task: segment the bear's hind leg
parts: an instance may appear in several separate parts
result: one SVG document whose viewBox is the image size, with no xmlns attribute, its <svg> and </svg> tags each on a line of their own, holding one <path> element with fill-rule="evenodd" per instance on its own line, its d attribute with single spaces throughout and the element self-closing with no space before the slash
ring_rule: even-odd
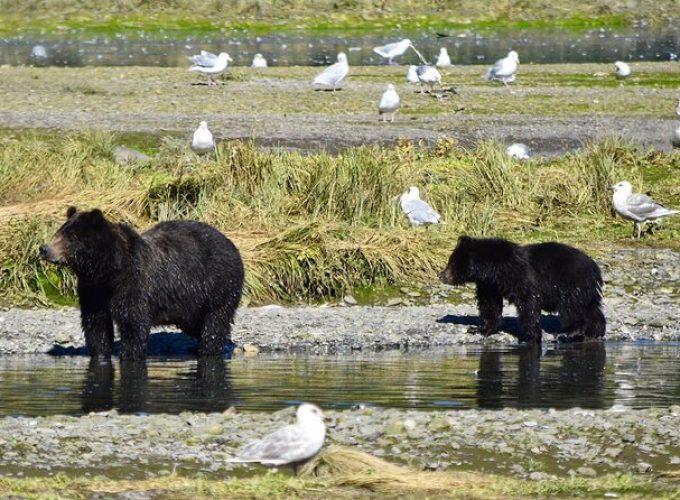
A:
<svg viewBox="0 0 680 500">
<path fill-rule="evenodd" d="M 584 333 L 585 337 L 589 339 L 595 339 L 604 337 L 606 329 L 606 320 L 601 308 L 599 299 L 591 303 L 586 314 Z"/>
<path fill-rule="evenodd" d="M 198 357 L 223 356 L 226 342 L 231 338 L 231 319 L 233 314 L 227 305 L 206 314 L 204 318 L 199 340 L 198 353 Z"/>
<path fill-rule="evenodd" d="M 476 292 L 480 319 L 482 323 L 479 333 L 486 337 L 491 335 L 497 333 L 499 323 L 502 317 L 503 299 L 502 295 L 498 289 L 489 285 L 479 284 Z"/>
</svg>

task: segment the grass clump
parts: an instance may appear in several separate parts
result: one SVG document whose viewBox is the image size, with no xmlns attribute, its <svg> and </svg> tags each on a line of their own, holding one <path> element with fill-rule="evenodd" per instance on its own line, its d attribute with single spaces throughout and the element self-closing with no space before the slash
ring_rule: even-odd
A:
<svg viewBox="0 0 680 500">
<path fill-rule="evenodd" d="M 73 276 L 67 271 L 43 264 L 36 256 L 39 244 L 48 240 L 63 220 L 66 206 L 101 207 L 111 219 L 128 221 L 141 229 L 159 221 L 177 218 L 193 218 L 213 224 L 233 239 L 241 251 L 246 265 L 246 294 L 251 302 L 306 302 L 338 297 L 352 289 L 435 282 L 459 233 L 501 236 L 524 242 L 557 239 L 597 252 L 628 242 L 629 223 L 612 217 L 609 185 L 625 178 L 671 206 L 680 206 L 680 189 L 673 180 L 680 170 L 679 155 L 645 151 L 615 138 L 586 144 L 581 151 L 566 156 L 521 162 L 508 158 L 500 144 L 486 141 L 473 149 L 463 149 L 444 139 L 431 149 L 404 140 L 394 147 L 365 146 L 345 149 L 338 154 L 265 151 L 248 142 L 224 141 L 211 158 L 196 158 L 181 141 L 164 140 L 159 154 L 139 165 L 117 166 L 113 152 L 119 136 L 101 132 L 86 132 L 0 143 L 0 251 L 2 261 L 0 301 L 10 304 L 51 303 L 72 300 L 75 292 Z M 394 198 L 411 185 L 418 185 L 424 198 L 441 213 L 447 224 L 426 229 L 410 227 Z M 669 217 L 665 229 L 654 236 L 654 243 L 678 248 L 679 221 Z"/>
</svg>

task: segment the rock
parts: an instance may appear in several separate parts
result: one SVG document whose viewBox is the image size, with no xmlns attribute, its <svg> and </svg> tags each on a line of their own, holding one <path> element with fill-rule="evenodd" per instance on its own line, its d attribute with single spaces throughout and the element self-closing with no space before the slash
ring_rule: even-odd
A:
<svg viewBox="0 0 680 500">
<path fill-rule="evenodd" d="M 428 423 L 428 428 L 430 431 L 437 432 L 447 430 L 451 427 L 451 423 L 449 419 L 442 416 L 436 416 Z"/>
<path fill-rule="evenodd" d="M 542 481 L 551 479 L 551 476 L 543 472 L 537 471 L 535 471 L 530 473 L 529 478 L 534 481 Z"/>
<path fill-rule="evenodd" d="M 640 462 L 636 464 L 636 469 L 638 473 L 643 474 L 648 473 L 652 471 L 652 465 L 645 462 Z"/>
<path fill-rule="evenodd" d="M 256 345 L 249 343 L 243 345 L 243 352 L 247 354 L 257 354 L 259 351 L 259 349 Z"/>
<path fill-rule="evenodd" d="M 58 333 L 54 338 L 54 342 L 58 344 L 68 344 L 72 341 L 69 335 L 64 333 Z"/>
<path fill-rule="evenodd" d="M 403 299 L 398 297 L 394 298 L 392 298 L 387 301 L 386 306 L 390 307 L 399 305 L 403 303 Z"/>
<path fill-rule="evenodd" d="M 347 295 L 342 298 L 343 302 L 348 305 L 357 305 L 358 303 L 356 299 L 351 295 Z"/>
<path fill-rule="evenodd" d="M 597 473 L 593 468 L 583 466 L 576 469 L 576 473 L 579 475 L 589 477 L 597 477 Z"/>
<path fill-rule="evenodd" d="M 143 153 L 134 149 L 129 148 L 122 146 L 118 146 L 114 148 L 113 154 L 115 162 L 122 166 L 130 165 L 131 164 L 148 160 L 150 157 Z"/>
<path fill-rule="evenodd" d="M 633 443 L 636 441 L 636 437 L 632 434 L 628 433 L 626 433 L 621 436 L 622 441 L 626 443 Z"/>
<path fill-rule="evenodd" d="M 222 425 L 216 424 L 212 424 L 214 425 L 211 425 L 206 428 L 206 432 L 211 435 L 220 435 L 224 433 L 224 428 Z"/>
</svg>

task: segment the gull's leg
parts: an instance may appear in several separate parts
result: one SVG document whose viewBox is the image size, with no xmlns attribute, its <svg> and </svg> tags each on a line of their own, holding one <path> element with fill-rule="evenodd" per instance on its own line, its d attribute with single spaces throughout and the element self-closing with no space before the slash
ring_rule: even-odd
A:
<svg viewBox="0 0 680 500">
<path fill-rule="evenodd" d="M 639 222 L 635 221 L 634 222 L 634 228 L 633 235 L 633 239 L 639 239 L 640 237 L 641 227 Z"/>
</svg>

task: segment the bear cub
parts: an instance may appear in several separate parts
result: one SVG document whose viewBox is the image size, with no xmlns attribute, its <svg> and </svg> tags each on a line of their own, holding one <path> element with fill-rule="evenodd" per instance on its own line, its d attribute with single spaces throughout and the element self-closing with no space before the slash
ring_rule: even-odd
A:
<svg viewBox="0 0 680 500">
<path fill-rule="evenodd" d="M 474 282 L 481 322 L 481 335 L 488 336 L 496 333 L 502 314 L 503 298 L 517 307 L 519 326 L 530 342 L 541 342 L 542 332 L 539 323 L 541 310 L 558 313 L 562 329 L 574 340 L 604 337 L 606 321 L 601 309 L 601 295 L 602 281 L 600 269 L 596 262 L 583 252 L 573 247 L 555 242 L 521 245 L 499 238 L 475 238 L 461 235 L 446 267 L 438 276 L 444 284 L 455 285 Z"/>
<path fill-rule="evenodd" d="M 58 230 L 52 243 L 40 247 L 40 256 L 49 262 L 70 267 L 78 278 L 77 289 L 80 303 L 82 327 L 87 347 L 92 357 L 110 358 L 114 339 L 114 323 L 118 328 L 121 344 L 120 359 L 138 360 L 146 357 L 150 328 L 157 325 L 176 325 L 185 333 L 198 338 L 198 356 L 222 356 L 231 335 L 231 325 L 241 297 L 244 279 L 243 263 L 236 247 L 228 238 L 210 225 L 195 221 L 171 221 L 159 223 L 141 234 L 127 224 L 110 222 L 98 209 L 81 212 L 69 206 L 66 221 Z"/>
</svg>

